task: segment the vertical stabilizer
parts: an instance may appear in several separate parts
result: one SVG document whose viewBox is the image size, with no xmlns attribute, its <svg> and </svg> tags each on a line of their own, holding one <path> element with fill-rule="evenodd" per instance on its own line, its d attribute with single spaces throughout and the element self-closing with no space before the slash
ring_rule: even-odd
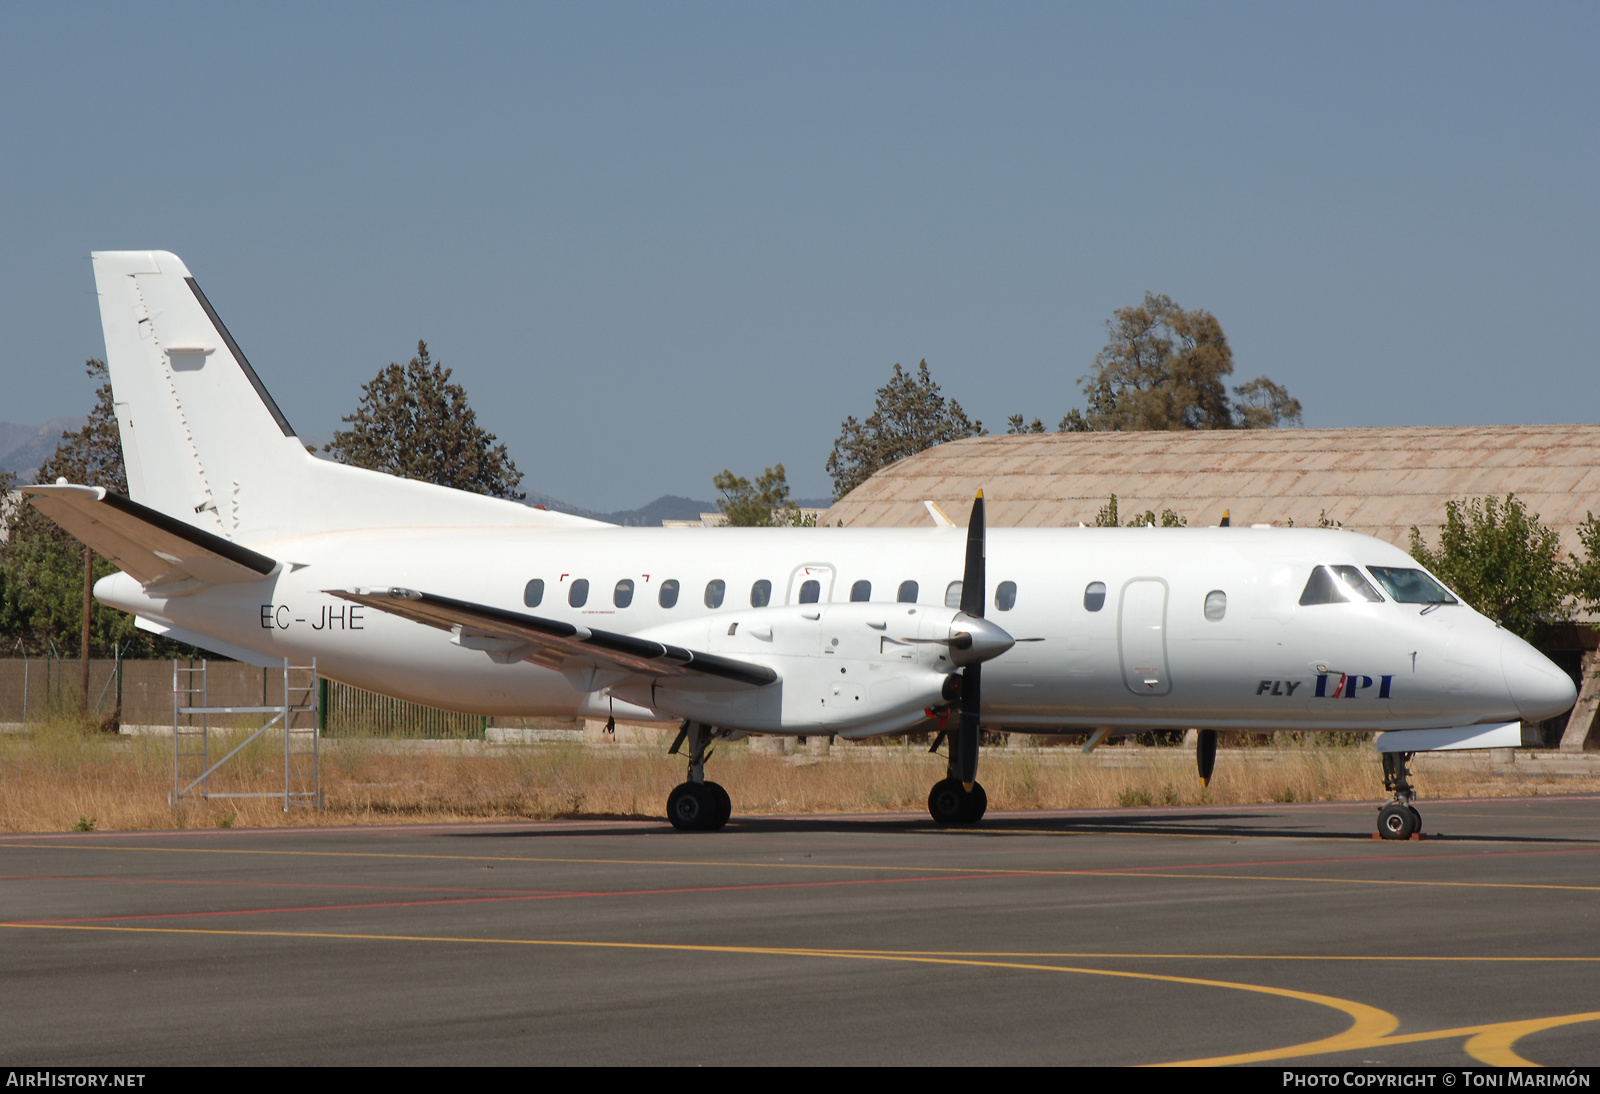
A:
<svg viewBox="0 0 1600 1094">
<path fill-rule="evenodd" d="M 371 527 L 462 525 L 562 525 L 594 523 L 508 502 L 319 460 L 309 454 L 181 260 L 166 251 L 95 252 L 93 259 L 110 375 L 132 499 L 213 534 L 243 539 Z"/>
</svg>

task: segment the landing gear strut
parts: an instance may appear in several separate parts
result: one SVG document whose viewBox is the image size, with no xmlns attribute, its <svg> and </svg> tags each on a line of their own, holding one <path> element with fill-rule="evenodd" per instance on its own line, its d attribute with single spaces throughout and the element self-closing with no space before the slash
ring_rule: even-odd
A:
<svg viewBox="0 0 1600 1094">
<path fill-rule="evenodd" d="M 1395 798 L 1380 811 L 1378 822 L 1378 834 L 1382 839 L 1405 840 L 1422 833 L 1422 817 L 1413 804 L 1416 794 L 1409 780 L 1409 763 L 1415 753 L 1409 752 L 1384 752 L 1382 756 L 1385 789 L 1393 792 Z"/>
<path fill-rule="evenodd" d="M 725 826 L 731 815 L 731 800 L 725 788 L 704 778 L 704 765 L 708 748 L 712 740 L 712 727 L 702 723 L 686 721 L 668 754 L 676 754 L 686 740 L 689 746 L 688 779 L 669 794 L 667 805 L 667 817 L 674 828 L 683 831 L 714 831 Z"/>
</svg>

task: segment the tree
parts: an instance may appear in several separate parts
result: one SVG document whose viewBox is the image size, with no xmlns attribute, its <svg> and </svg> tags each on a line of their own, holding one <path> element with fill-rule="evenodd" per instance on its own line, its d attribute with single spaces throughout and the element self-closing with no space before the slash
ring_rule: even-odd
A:
<svg viewBox="0 0 1600 1094">
<path fill-rule="evenodd" d="M 875 411 L 862 423 L 851 415 L 844 422 L 826 466 L 834 484 L 835 498 L 844 496 L 878 470 L 908 456 L 946 442 L 985 433 L 981 421 L 970 420 L 957 402 L 942 396 L 923 359 L 914 374 L 906 371 L 896 362 L 891 380 L 877 391 Z"/>
<path fill-rule="evenodd" d="M 1560 544 L 1557 532 L 1542 525 L 1537 514 L 1529 516 L 1522 502 L 1509 493 L 1503 501 L 1490 497 L 1446 502 L 1446 523 L 1440 526 L 1439 548 L 1429 549 L 1415 525 L 1410 530 L 1410 554 L 1475 609 L 1525 638 L 1540 624 L 1567 619 L 1566 599 L 1573 586 L 1572 570 L 1559 560 Z"/>
<path fill-rule="evenodd" d="M 1187 527 L 1187 519 L 1169 508 L 1164 508 L 1159 516 L 1152 510 L 1147 510 L 1142 514 L 1137 514 L 1127 523 L 1127 527 L 1159 526 L 1164 527 Z M 1098 511 L 1095 522 L 1095 527 L 1118 527 L 1123 526 L 1120 519 L 1118 496 L 1113 493 L 1109 497 L 1107 504 Z"/>
<path fill-rule="evenodd" d="M 1272 428 L 1302 424 L 1301 405 L 1282 386 L 1263 376 L 1241 385 L 1234 390 L 1237 403 L 1230 400 L 1225 381 L 1234 371 L 1232 350 L 1216 317 L 1204 310 L 1185 311 L 1166 296 L 1146 293 L 1142 304 L 1118 309 L 1106 324 L 1109 338 L 1094 360 L 1090 374 L 1080 378 L 1088 410 L 1071 409 L 1057 427 L 1061 432 Z"/>
<path fill-rule="evenodd" d="M 794 526 L 802 523 L 799 508 L 791 497 L 784 466 L 780 463 L 766 469 L 753 485 L 750 480 L 725 470 L 713 478 L 713 486 L 722 494 L 717 503 L 729 526 L 742 527 Z"/>
<path fill-rule="evenodd" d="M 1586 520 L 1577 528 L 1577 534 L 1584 551 L 1584 555 L 1574 559 L 1569 572 L 1571 594 L 1589 613 L 1600 613 L 1600 522 L 1592 512 L 1586 512 Z"/>
<path fill-rule="evenodd" d="M 352 427 L 338 432 L 324 449 L 341 462 L 403 477 L 510 500 L 524 500 L 525 494 L 515 490 L 522 478 L 503 444 L 495 444 L 496 437 L 479 427 L 463 387 L 449 381 L 452 371 L 431 360 L 425 341 L 418 341 L 417 354 L 404 366 L 392 362 L 363 388 L 358 411 L 341 419 Z"/>
<path fill-rule="evenodd" d="M 1044 434 L 1046 430 L 1041 420 L 1036 417 L 1031 422 L 1024 424 L 1024 416 L 1020 413 L 1009 416 L 1007 434 L 1011 435 Z"/>
</svg>

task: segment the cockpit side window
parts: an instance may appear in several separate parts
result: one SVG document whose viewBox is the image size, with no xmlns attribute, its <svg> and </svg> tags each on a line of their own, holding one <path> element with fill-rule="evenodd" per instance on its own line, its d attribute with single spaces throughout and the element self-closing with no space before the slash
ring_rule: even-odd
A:
<svg viewBox="0 0 1600 1094">
<path fill-rule="evenodd" d="M 1384 598 L 1369 582 L 1358 567 L 1350 565 L 1322 565 L 1314 568 L 1299 602 L 1303 606 L 1358 601 L 1381 602 Z"/>
<path fill-rule="evenodd" d="M 1369 602 L 1382 602 L 1383 597 L 1366 579 L 1358 567 L 1351 565 L 1333 565 L 1331 568 L 1335 576 L 1341 581 L 1352 600 L 1360 599 Z"/>
<path fill-rule="evenodd" d="M 1375 566 L 1368 566 L 1369 570 L 1393 600 L 1399 603 L 1420 604 L 1459 604 L 1457 598 L 1425 572 L 1419 569 Z"/>
<path fill-rule="evenodd" d="M 1337 582 L 1330 570 L 1325 566 L 1317 566 L 1313 569 L 1299 601 L 1300 606 L 1308 606 L 1348 602 L 1341 583 Z"/>
</svg>

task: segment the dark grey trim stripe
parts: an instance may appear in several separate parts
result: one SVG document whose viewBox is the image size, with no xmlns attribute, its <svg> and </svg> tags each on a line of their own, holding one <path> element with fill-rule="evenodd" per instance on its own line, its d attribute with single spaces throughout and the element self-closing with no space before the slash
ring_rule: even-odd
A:
<svg viewBox="0 0 1600 1094">
<path fill-rule="evenodd" d="M 711 654 L 694 651 L 614 632 L 589 629 L 589 637 L 577 639 L 585 644 L 643 659 L 672 661 L 702 673 L 756 686 L 771 684 L 779 678 L 772 668 Z M 419 602 L 450 609 L 561 638 L 575 638 L 579 629 L 567 623 L 422 592 L 417 594 Z"/>
<path fill-rule="evenodd" d="M 103 504 L 226 559 L 264 575 L 273 571 L 277 565 L 275 560 L 252 550 L 200 529 L 109 491 L 102 500 Z"/>
<path fill-rule="evenodd" d="M 193 278 L 189 277 L 186 281 L 226 345 L 252 385 L 256 392 L 279 426 L 285 436 L 294 437 L 296 433 L 267 390 Z"/>
</svg>

